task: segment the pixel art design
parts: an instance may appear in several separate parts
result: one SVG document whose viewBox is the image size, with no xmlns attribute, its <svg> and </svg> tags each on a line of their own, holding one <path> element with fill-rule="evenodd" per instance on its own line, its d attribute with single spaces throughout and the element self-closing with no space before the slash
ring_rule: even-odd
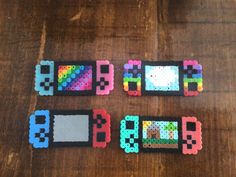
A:
<svg viewBox="0 0 236 177">
<path fill-rule="evenodd" d="M 54 62 L 52 61 L 43 60 L 39 63 L 41 64 L 36 65 L 35 72 L 35 90 L 39 92 L 39 95 L 46 96 L 55 94 L 54 93 L 53 89 L 54 75 Z"/>
<path fill-rule="evenodd" d="M 177 66 L 152 66 L 146 65 L 145 68 L 145 90 L 150 91 L 179 91 L 179 67 Z"/>
<path fill-rule="evenodd" d="M 107 143 L 109 143 L 111 140 L 111 133 L 110 131 L 111 127 L 110 116 L 105 110 L 101 109 L 97 109 L 93 111 L 93 147 L 99 147 L 103 148 L 106 147 Z"/>
<path fill-rule="evenodd" d="M 203 85 L 202 70 L 202 66 L 195 60 L 186 60 L 183 62 L 184 68 L 184 95 L 187 96 L 195 96 L 199 94 L 199 92 L 202 92 L 203 90 Z"/>
<path fill-rule="evenodd" d="M 58 62 L 42 60 L 40 64 L 36 65 L 35 74 L 35 89 L 41 96 L 62 95 L 109 95 L 110 91 L 114 89 L 114 66 L 107 60 L 90 61 L 86 61 Z"/>
<path fill-rule="evenodd" d="M 173 61 L 150 61 L 132 60 L 128 60 L 128 63 L 124 64 L 124 68 L 123 81 L 124 91 L 129 95 L 133 96 L 150 95 L 185 96 L 195 96 L 199 94 L 199 93 L 203 91 L 202 82 L 202 66 L 195 60 Z"/>
<path fill-rule="evenodd" d="M 122 121 L 121 119 L 120 126 L 120 147 L 127 153 L 138 153 L 139 151 L 139 142 L 138 144 L 139 138 L 139 131 L 138 133 L 139 127 L 139 117 L 137 116 L 126 116 Z"/>
<path fill-rule="evenodd" d="M 124 65 L 123 83 L 124 89 L 129 95 L 140 96 L 141 96 L 141 78 L 142 72 L 141 68 L 142 62 L 139 60 L 129 60 L 127 64 Z"/>
<path fill-rule="evenodd" d="M 120 147 L 127 153 L 150 152 L 173 152 L 187 154 L 197 154 L 202 148 L 202 144 L 201 123 L 194 117 L 154 117 L 131 115 L 127 115 L 120 123 Z"/>
<path fill-rule="evenodd" d="M 90 65 L 59 65 L 58 68 L 58 85 L 57 87 L 58 91 L 77 91 L 92 90 L 92 81 L 93 83 L 92 76 L 92 66 Z"/>
<path fill-rule="evenodd" d="M 142 124 L 142 143 L 144 148 L 178 148 L 178 122 L 170 121 L 143 121 Z"/>
<path fill-rule="evenodd" d="M 96 86 L 96 94 L 99 95 L 106 95 L 110 93 L 110 91 L 114 89 L 114 66 L 111 64 L 110 64 L 108 60 L 100 60 L 96 62 L 97 68 Z"/>
<path fill-rule="evenodd" d="M 202 136 L 201 123 L 198 121 L 197 121 L 196 117 L 182 117 L 182 132 L 183 142 L 183 146 L 182 150 L 183 154 L 197 154 L 199 150 L 203 149 L 202 148 Z"/>
<path fill-rule="evenodd" d="M 110 116 L 105 110 L 101 109 L 95 109 L 93 110 L 77 110 L 73 111 L 43 110 L 37 110 L 30 116 L 29 125 L 29 143 L 35 148 L 63 147 L 72 146 L 89 146 L 101 148 L 105 148 L 111 139 L 110 131 L 111 127 L 110 122 Z"/>
<path fill-rule="evenodd" d="M 49 126 L 50 120 L 49 111 L 47 110 L 36 110 L 30 117 L 29 122 L 30 126 L 29 127 L 29 142 L 34 145 L 32 146 L 35 148 L 47 148 L 49 145 Z"/>
</svg>

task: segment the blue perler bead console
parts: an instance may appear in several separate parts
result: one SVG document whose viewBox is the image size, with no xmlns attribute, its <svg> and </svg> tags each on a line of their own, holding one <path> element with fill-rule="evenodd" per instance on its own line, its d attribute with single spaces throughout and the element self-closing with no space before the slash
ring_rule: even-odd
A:
<svg viewBox="0 0 236 177">
<path fill-rule="evenodd" d="M 49 132 L 50 120 L 49 111 L 47 110 L 37 110 L 30 116 L 29 125 L 30 123 L 29 130 L 29 141 L 32 145 L 33 143 L 34 148 L 48 148 L 49 144 Z"/>
<path fill-rule="evenodd" d="M 101 109 L 94 109 L 92 110 L 77 110 L 73 111 L 43 110 L 37 110 L 30 116 L 29 121 L 29 143 L 35 148 L 43 148 L 67 146 L 90 146 L 94 147 L 105 148 L 111 139 L 110 132 L 110 116 L 105 110 Z"/>
<path fill-rule="evenodd" d="M 127 115 L 120 123 L 120 147 L 127 153 L 152 152 L 176 152 L 186 154 L 197 154 L 202 147 L 201 128 L 201 123 L 194 117 L 155 117 L 147 116 Z"/>
</svg>

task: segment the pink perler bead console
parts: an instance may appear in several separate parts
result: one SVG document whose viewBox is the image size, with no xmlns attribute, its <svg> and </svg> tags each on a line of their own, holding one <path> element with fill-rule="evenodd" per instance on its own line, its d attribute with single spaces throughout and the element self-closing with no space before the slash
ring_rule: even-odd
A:
<svg viewBox="0 0 236 177">
<path fill-rule="evenodd" d="M 106 60 L 96 61 L 97 66 L 96 83 L 97 81 L 96 94 L 99 95 L 105 95 L 109 94 L 110 91 L 114 89 L 114 67 L 113 65 L 109 63 L 110 62 Z"/>
</svg>

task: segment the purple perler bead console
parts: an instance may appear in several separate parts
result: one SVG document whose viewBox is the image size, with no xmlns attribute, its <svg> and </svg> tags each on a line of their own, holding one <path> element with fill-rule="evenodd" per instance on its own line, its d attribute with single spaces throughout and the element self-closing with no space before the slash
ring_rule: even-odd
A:
<svg viewBox="0 0 236 177">
<path fill-rule="evenodd" d="M 173 61 L 149 61 L 133 60 L 129 60 L 124 66 L 123 82 L 124 90 L 129 95 L 133 96 L 150 95 L 164 95 L 187 96 L 195 96 L 199 94 L 199 93 L 203 91 L 202 66 L 195 60 Z"/>
</svg>

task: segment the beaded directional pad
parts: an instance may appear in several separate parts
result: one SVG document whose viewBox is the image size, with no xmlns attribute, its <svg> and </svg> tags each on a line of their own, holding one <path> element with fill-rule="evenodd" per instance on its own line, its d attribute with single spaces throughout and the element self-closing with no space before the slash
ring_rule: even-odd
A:
<svg viewBox="0 0 236 177">
<path fill-rule="evenodd" d="M 198 72 L 198 70 L 193 68 L 193 66 L 192 65 L 188 65 L 186 70 L 185 68 L 184 70 L 184 74 L 188 75 L 187 76 L 187 78 L 192 78 L 193 76 L 193 74 L 197 74 Z"/>
<path fill-rule="evenodd" d="M 109 82 L 104 79 L 106 78 L 102 77 L 101 77 L 99 82 L 97 82 L 97 84 L 100 88 L 100 90 L 105 90 L 106 86 L 110 85 L 109 84 Z"/>
<path fill-rule="evenodd" d="M 141 73 L 142 69 L 141 71 L 141 66 L 137 65 L 133 65 L 132 68 L 128 69 L 128 73 L 132 74 L 132 77 L 135 78 L 139 77 Z"/>
<path fill-rule="evenodd" d="M 102 125 L 106 123 L 106 119 L 103 118 L 101 114 L 98 114 L 96 119 L 94 120 L 94 124 L 95 123 L 97 128 L 102 128 Z"/>
<path fill-rule="evenodd" d="M 42 127 L 38 133 L 35 133 L 35 137 L 38 138 L 39 138 L 39 142 L 44 142 L 45 141 L 45 137 L 48 137 L 50 135 L 47 133 L 45 133 L 45 129 L 42 129 Z"/>
<path fill-rule="evenodd" d="M 192 145 L 195 145 L 196 144 L 196 140 L 193 140 L 191 135 L 187 135 L 187 140 L 183 140 L 183 144 L 186 144 L 187 145 L 187 149 L 192 149 Z"/>
<path fill-rule="evenodd" d="M 125 138 L 125 143 L 128 143 L 129 144 L 132 149 L 135 145 L 136 144 L 138 143 L 138 139 L 133 137 L 135 136 L 132 134 L 131 133 L 130 138 Z"/>
<path fill-rule="evenodd" d="M 45 78 L 43 83 L 42 81 L 40 84 L 40 86 L 44 88 L 44 90 L 48 91 L 50 88 L 51 87 L 53 87 L 53 83 L 49 81 L 51 80 L 49 78 Z"/>
</svg>

